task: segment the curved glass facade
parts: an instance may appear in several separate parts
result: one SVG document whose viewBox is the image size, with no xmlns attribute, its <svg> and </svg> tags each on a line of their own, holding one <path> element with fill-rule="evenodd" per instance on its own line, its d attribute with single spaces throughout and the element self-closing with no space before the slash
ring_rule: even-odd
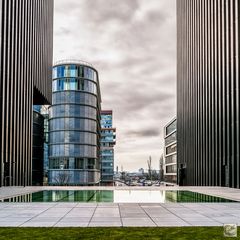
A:
<svg viewBox="0 0 240 240">
<path fill-rule="evenodd" d="M 49 112 L 49 184 L 53 184 L 60 185 L 64 184 L 73 185 L 82 185 L 95 184 L 99 182 L 100 178 L 99 156 L 100 142 L 100 103 L 101 101 L 97 71 L 91 67 L 79 64 L 62 64 L 53 67 L 53 104 Z"/>
</svg>

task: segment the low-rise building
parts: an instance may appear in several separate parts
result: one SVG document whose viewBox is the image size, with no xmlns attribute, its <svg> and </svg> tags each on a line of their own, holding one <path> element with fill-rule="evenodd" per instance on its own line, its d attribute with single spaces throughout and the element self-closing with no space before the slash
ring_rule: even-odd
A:
<svg viewBox="0 0 240 240">
<path fill-rule="evenodd" d="M 172 120 L 165 126 L 164 131 L 164 164 L 165 182 L 173 183 L 177 184 L 177 119 L 175 118 Z"/>
</svg>

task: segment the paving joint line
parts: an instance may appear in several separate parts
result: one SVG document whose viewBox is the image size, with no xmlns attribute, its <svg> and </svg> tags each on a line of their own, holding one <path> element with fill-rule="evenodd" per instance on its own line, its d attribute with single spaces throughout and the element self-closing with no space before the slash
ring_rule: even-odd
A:
<svg viewBox="0 0 240 240">
<path fill-rule="evenodd" d="M 75 207 L 72 207 L 69 211 L 56 222 L 53 226 L 54 228 L 56 225 L 57 224 L 68 214 L 72 211 Z M 78 204 L 74 205 L 76 206 Z"/>
<path fill-rule="evenodd" d="M 204 214 L 200 213 L 196 210 L 192 209 L 188 207 L 187 208 L 197 213 L 198 214 L 199 214 L 212 220 L 221 224 L 222 224 L 222 223 Z M 208 207 L 211 209 L 213 208 Z M 190 224 L 193 226 L 195 225 Z"/>
<path fill-rule="evenodd" d="M 122 226 L 120 227 L 123 227 L 122 215 L 120 210 L 120 206 L 118 202 L 118 208 L 119 212 L 120 220 Z"/>
<path fill-rule="evenodd" d="M 148 217 L 149 218 L 150 218 L 153 223 L 154 223 L 156 227 L 158 226 L 152 218 L 145 210 L 141 205 L 142 204 L 138 204 L 140 207 L 145 213 Z"/>
<path fill-rule="evenodd" d="M 169 212 L 175 216 L 183 221 L 188 224 L 191 225 L 189 222 L 183 219 L 179 216 L 175 214 L 175 213 L 171 211 L 167 208 L 163 206 L 163 208 L 164 208 Z"/>
<path fill-rule="evenodd" d="M 98 203 L 97 203 L 92 215 L 88 223 L 87 227 L 89 227 L 90 224 L 93 218 L 93 216 L 94 216 L 96 211 L 98 207 Z"/>
<path fill-rule="evenodd" d="M 56 206 L 58 203 L 55 203 L 55 204 L 51 206 L 42 212 L 38 214 L 26 221 L 19 225 L 20 226 L 21 226 L 26 223 L 30 221 L 35 218 L 44 213 L 50 209 Z"/>
</svg>

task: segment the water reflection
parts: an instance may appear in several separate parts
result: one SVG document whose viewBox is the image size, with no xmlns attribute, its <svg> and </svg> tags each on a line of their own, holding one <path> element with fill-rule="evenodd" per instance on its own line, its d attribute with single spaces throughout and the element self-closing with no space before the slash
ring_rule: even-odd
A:
<svg viewBox="0 0 240 240">
<path fill-rule="evenodd" d="M 27 194 L 6 199 L 1 201 L 8 202 L 104 202 L 127 203 L 161 203 L 194 202 L 235 202 L 230 200 L 198 193 L 189 191 L 175 191 L 153 190 L 113 190 L 115 191 L 107 190 L 85 190 L 75 191 L 71 190 L 67 191 L 60 191 L 55 190 L 51 191 L 43 191 Z"/>
</svg>

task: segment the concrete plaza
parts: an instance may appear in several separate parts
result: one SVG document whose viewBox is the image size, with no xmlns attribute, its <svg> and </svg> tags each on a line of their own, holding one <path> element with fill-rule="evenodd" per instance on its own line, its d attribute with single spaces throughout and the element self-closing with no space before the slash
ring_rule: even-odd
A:
<svg viewBox="0 0 240 240">
<path fill-rule="evenodd" d="M 2 202 L 0 205 L 0 227 L 93 227 L 100 227 L 104 226 L 109 227 L 141 226 L 146 227 L 169 226 L 221 226 L 225 223 L 235 223 L 240 225 L 240 202 L 226 203 L 80 203 L 76 202 L 68 203 L 59 202 L 41 203 L 7 203 Z M 43 190 L 87 190 L 92 189 L 100 190 L 129 189 L 134 190 L 138 189 L 145 190 L 187 190 L 230 199 L 240 201 L 240 190 L 227 188 L 199 187 L 130 187 L 61 187 L 11 187 L 7 188 L 0 188 L 0 200 L 4 198 Z"/>
</svg>

